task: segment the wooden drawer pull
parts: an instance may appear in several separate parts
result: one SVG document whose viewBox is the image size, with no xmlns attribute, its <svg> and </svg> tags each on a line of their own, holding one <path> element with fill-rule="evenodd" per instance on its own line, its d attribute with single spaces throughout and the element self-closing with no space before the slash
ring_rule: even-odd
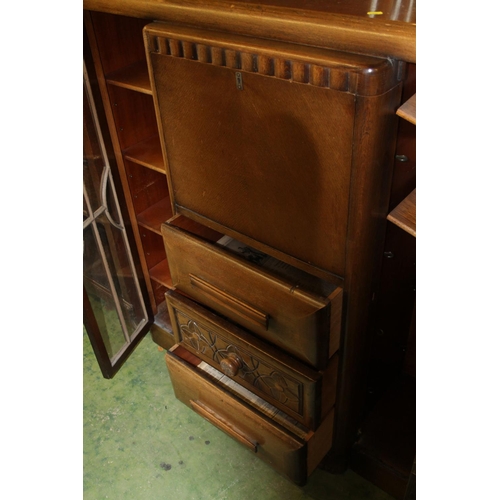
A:
<svg viewBox="0 0 500 500">
<path fill-rule="evenodd" d="M 240 431 L 224 420 L 212 410 L 199 401 L 190 400 L 191 408 L 197 413 L 218 428 L 236 440 L 256 453 L 257 451 L 258 443 L 251 440 L 245 436 Z"/>
<path fill-rule="evenodd" d="M 238 299 L 230 295 L 222 290 L 200 278 L 192 274 L 189 274 L 191 284 L 196 287 L 207 295 L 213 300 L 224 307 L 230 309 L 241 317 L 243 317 L 259 325 L 267 330 L 269 315 L 258 310 Z"/>
<path fill-rule="evenodd" d="M 243 367 L 243 362 L 240 357 L 233 353 L 229 353 L 227 357 L 223 358 L 220 362 L 220 367 L 222 372 L 226 375 L 232 377 L 236 376 L 241 368 Z"/>
</svg>

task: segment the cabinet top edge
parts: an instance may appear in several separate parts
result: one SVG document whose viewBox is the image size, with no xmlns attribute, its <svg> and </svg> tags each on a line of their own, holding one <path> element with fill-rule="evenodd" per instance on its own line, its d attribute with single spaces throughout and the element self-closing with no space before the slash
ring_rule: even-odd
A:
<svg viewBox="0 0 500 500">
<path fill-rule="evenodd" d="M 286 54 L 290 57 L 301 59 L 305 62 L 315 62 L 319 64 L 342 67 L 349 71 L 368 71 L 394 65 L 391 59 L 361 54 L 354 54 L 336 50 L 271 40 L 258 39 L 240 35 L 235 35 L 225 32 L 202 30 L 156 21 L 145 26 L 144 31 L 147 36 L 157 36 L 164 37 L 229 48 L 236 50 L 257 51 L 271 56 L 275 54 Z"/>
<path fill-rule="evenodd" d="M 334 5 L 324 0 L 259 0 L 239 1 L 215 0 L 208 2 L 204 0 L 83 0 L 83 9 L 146 19 L 178 23 L 190 26 L 307 45 L 379 57 L 388 57 L 412 63 L 416 63 L 416 41 L 415 0 L 396 1 L 392 0 L 379 0 L 376 14 L 370 14 L 370 0 L 342 0 Z M 401 4 L 406 9 L 401 12 Z"/>
</svg>

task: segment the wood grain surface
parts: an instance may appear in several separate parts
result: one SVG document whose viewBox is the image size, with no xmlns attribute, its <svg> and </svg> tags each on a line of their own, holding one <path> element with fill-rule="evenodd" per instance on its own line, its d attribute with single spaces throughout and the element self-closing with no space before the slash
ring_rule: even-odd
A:
<svg viewBox="0 0 500 500">
<path fill-rule="evenodd" d="M 220 247 L 170 225 L 162 224 L 162 232 L 174 286 L 206 306 L 213 309 L 302 360 L 315 367 L 323 368 L 327 365 L 331 348 L 330 335 L 335 336 L 336 344 L 334 350 L 338 349 L 340 325 L 340 316 L 336 310 L 341 308 L 341 295 L 322 296 L 301 287 L 295 287 L 296 283 L 279 277 L 257 265 Z M 222 301 L 219 296 L 193 285 L 191 276 L 195 276 L 219 290 L 232 297 L 231 302 Z M 260 324 L 254 317 L 244 313 L 243 305 L 256 311 L 260 311 L 269 316 L 269 326 Z M 331 319 L 333 315 L 337 323 L 333 326 Z M 241 308 L 235 308 L 234 303 L 241 303 Z"/>
<path fill-rule="evenodd" d="M 397 114 L 399 116 L 413 124 L 416 125 L 416 94 L 415 94 L 398 109 Z"/>
<path fill-rule="evenodd" d="M 410 62 L 416 62 L 416 38 L 415 5 L 412 1 L 400 2 L 386 0 L 380 14 L 372 14 L 372 3 L 367 0 L 344 1 L 340 2 L 312 1 L 307 2 L 270 0 L 255 2 L 242 2 L 223 0 L 206 1 L 200 0 L 84 0 L 83 5 L 84 9 L 106 12 L 141 18 L 170 21 L 247 35 L 323 47 L 339 49 L 343 51 L 395 58 Z"/>
<path fill-rule="evenodd" d="M 395 209 L 391 211 L 387 218 L 392 222 L 410 234 L 416 237 L 416 189 L 414 189 Z"/>
</svg>

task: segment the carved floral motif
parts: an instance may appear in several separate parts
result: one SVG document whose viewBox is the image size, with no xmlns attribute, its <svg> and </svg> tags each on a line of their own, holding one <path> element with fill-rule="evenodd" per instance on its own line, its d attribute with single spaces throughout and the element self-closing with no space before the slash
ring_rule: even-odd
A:
<svg viewBox="0 0 500 500">
<path fill-rule="evenodd" d="M 235 346 L 218 334 L 190 318 L 180 311 L 176 310 L 177 323 L 181 333 L 182 341 L 190 346 L 200 354 L 214 361 L 215 366 L 219 365 L 221 360 L 232 354 L 238 356 L 242 363 L 237 376 L 260 392 L 274 399 L 297 413 L 302 415 L 302 384 L 279 372 L 272 366 L 257 358 L 241 347 Z"/>
</svg>

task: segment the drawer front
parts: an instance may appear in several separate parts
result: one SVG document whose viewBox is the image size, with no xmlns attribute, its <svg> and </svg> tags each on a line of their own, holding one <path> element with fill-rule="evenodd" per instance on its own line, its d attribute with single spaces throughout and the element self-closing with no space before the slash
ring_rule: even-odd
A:
<svg viewBox="0 0 500 500">
<path fill-rule="evenodd" d="M 216 244 L 210 243 L 166 222 L 162 228 L 173 284 L 177 288 L 197 301 L 227 317 L 315 368 L 324 369 L 339 346 L 342 302 L 342 288 L 333 286 L 329 289 L 330 294 L 326 297 L 305 290 L 292 281 L 287 281 Z"/>
<path fill-rule="evenodd" d="M 334 406 L 338 356 L 333 355 L 326 372 L 317 372 L 256 338 L 252 335 L 217 316 L 190 300 L 170 290 L 166 296 L 170 316 L 176 342 L 246 388 L 286 413 L 305 426 L 314 430 L 318 427 L 326 414 Z"/>
<path fill-rule="evenodd" d="M 308 476 L 315 468 L 331 446 L 333 425 L 333 410 L 329 413 L 322 426 L 316 433 L 297 427 L 297 433 L 285 428 L 277 421 L 267 416 L 271 413 L 268 409 L 263 412 L 247 403 L 236 394 L 234 389 L 230 389 L 221 382 L 217 382 L 213 374 L 208 374 L 201 368 L 204 363 L 179 346 L 175 346 L 167 353 L 166 361 L 174 391 L 177 398 L 196 412 L 246 447 L 279 472 L 298 484 L 304 484 Z"/>
</svg>

